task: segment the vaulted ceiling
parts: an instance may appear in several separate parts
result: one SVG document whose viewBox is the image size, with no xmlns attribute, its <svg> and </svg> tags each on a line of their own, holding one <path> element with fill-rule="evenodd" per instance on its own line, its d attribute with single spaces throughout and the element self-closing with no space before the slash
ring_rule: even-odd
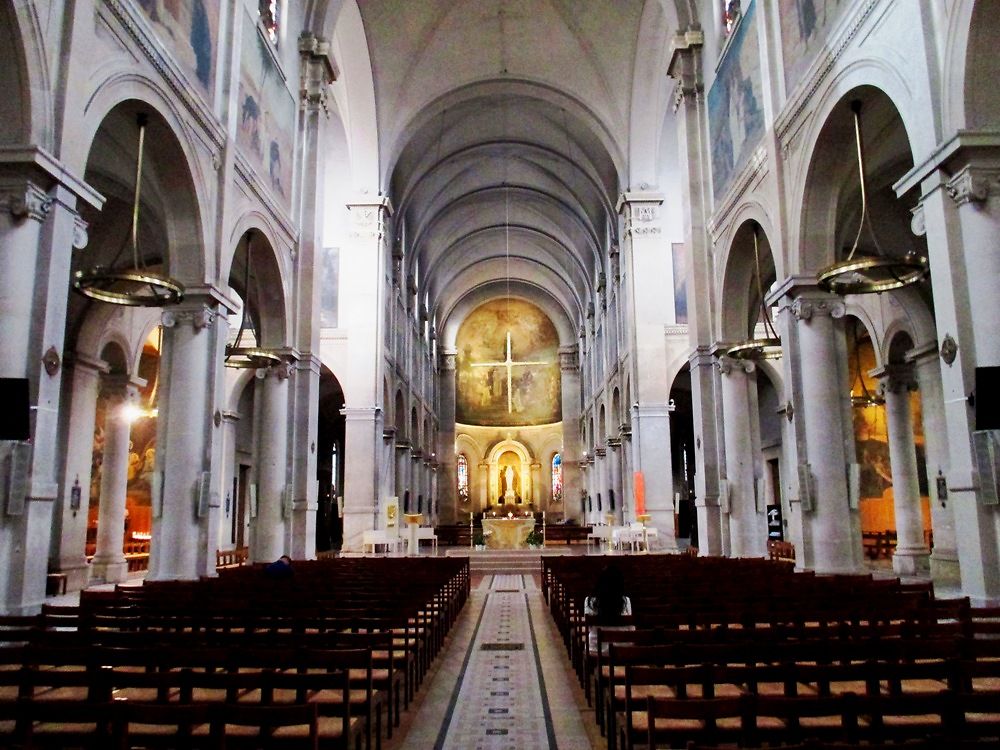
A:
<svg viewBox="0 0 1000 750">
<path fill-rule="evenodd" d="M 627 179 L 626 163 L 637 52 L 644 12 L 646 0 L 359 0 L 373 70 L 383 181 L 395 205 L 395 249 L 404 251 L 409 274 L 418 266 L 422 289 L 429 290 L 432 310 L 440 323 L 469 294 L 493 287 L 524 296 L 550 295 L 571 320 L 581 319 L 604 248 L 617 237 L 615 201 Z"/>
</svg>

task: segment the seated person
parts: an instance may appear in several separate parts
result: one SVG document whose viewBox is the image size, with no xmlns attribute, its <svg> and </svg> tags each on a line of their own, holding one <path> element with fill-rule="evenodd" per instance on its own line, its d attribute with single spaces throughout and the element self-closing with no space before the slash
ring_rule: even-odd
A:
<svg viewBox="0 0 1000 750">
<path fill-rule="evenodd" d="M 596 654 L 597 644 L 597 627 L 633 630 L 633 626 L 623 624 L 625 618 L 632 615 L 631 602 L 624 592 L 624 577 L 622 571 L 615 564 L 610 564 L 602 570 L 597 580 L 595 594 L 586 598 L 584 604 L 584 614 L 594 616 L 596 623 L 590 626 L 588 633 L 588 649 L 591 654 Z"/>
</svg>

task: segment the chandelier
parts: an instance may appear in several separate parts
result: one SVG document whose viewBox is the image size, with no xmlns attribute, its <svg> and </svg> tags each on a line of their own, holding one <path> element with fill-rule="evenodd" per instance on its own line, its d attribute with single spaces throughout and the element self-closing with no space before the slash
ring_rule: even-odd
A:
<svg viewBox="0 0 1000 750">
<path fill-rule="evenodd" d="M 240 326 L 236 337 L 232 344 L 226 344 L 224 365 L 229 368 L 238 369 L 264 369 L 281 362 L 281 357 L 274 352 L 257 346 L 241 346 L 242 339 L 247 329 L 249 301 L 250 295 L 250 278 L 252 251 L 252 238 L 247 240 L 247 259 L 244 280 L 244 297 L 242 309 Z"/>
<path fill-rule="evenodd" d="M 851 105 L 854 121 L 861 199 L 861 217 L 853 245 L 845 260 L 833 264 L 821 270 L 817 275 L 817 283 L 822 288 L 838 295 L 873 293 L 879 293 L 901 288 L 919 282 L 929 273 L 928 259 L 911 250 L 901 257 L 890 256 L 884 253 L 879 244 L 872 222 L 868 202 L 860 113 L 862 105 L 856 99 Z M 859 241 L 866 226 L 876 250 L 876 255 L 857 254 Z"/>
<path fill-rule="evenodd" d="M 724 352 L 725 356 L 740 360 L 757 361 L 776 359 L 782 357 L 781 340 L 773 326 L 764 298 L 761 277 L 758 241 L 758 226 L 754 225 L 753 233 L 754 263 L 755 278 L 760 304 L 760 311 L 763 322 L 765 336 L 761 338 L 749 338 L 730 347 Z"/>
<path fill-rule="evenodd" d="M 143 112 L 136 117 L 139 131 L 134 196 L 130 232 L 109 267 L 95 266 L 87 270 L 78 270 L 73 277 L 73 289 L 84 296 L 103 302 L 125 306 L 142 307 L 161 307 L 178 303 L 183 299 L 184 287 L 179 281 L 147 269 L 141 259 L 138 247 L 138 236 L 140 209 L 140 194 L 143 162 L 144 144 L 147 117 Z M 120 270 L 114 269 L 129 240 L 132 248 L 132 267 Z"/>
</svg>

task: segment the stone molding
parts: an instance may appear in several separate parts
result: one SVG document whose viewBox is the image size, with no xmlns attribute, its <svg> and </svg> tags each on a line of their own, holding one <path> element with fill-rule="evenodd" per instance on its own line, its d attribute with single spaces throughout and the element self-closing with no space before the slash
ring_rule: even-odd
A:
<svg viewBox="0 0 1000 750">
<path fill-rule="evenodd" d="M 607 453 L 607 449 L 604 447 L 599 447 L 594 449 L 594 455 L 598 458 L 602 458 L 606 457 Z"/>
<path fill-rule="evenodd" d="M 729 375 L 733 373 L 741 371 L 747 374 L 753 373 L 756 368 L 755 363 L 751 361 L 741 360 L 730 357 L 720 356 L 718 360 L 718 366 L 719 370 L 722 375 Z"/>
<path fill-rule="evenodd" d="M 875 368 L 868 371 L 869 376 L 879 380 L 879 389 L 883 396 L 888 393 L 896 394 L 915 391 L 919 388 L 913 365 L 905 365 L 891 364 Z"/>
<path fill-rule="evenodd" d="M 195 307 L 164 310 L 161 314 L 161 323 L 164 328 L 173 328 L 179 325 L 191 324 L 197 332 L 211 326 L 219 317 L 218 310 L 203 303 Z"/>
<path fill-rule="evenodd" d="M 966 165 L 947 182 L 946 189 L 949 195 L 956 205 L 960 206 L 970 203 L 984 203 L 990 196 L 991 190 L 1000 179 L 1000 169 L 993 167 L 981 167 L 970 165 Z"/>
<path fill-rule="evenodd" d="M 376 198 L 367 200 L 360 200 L 347 204 L 351 221 L 350 235 L 356 238 L 382 240 L 385 236 L 385 221 L 393 212 L 392 203 L 388 197 L 381 196 Z"/>
<path fill-rule="evenodd" d="M 926 236 L 926 223 L 924 205 L 922 200 L 915 207 L 911 209 L 911 219 L 910 228 L 914 235 L 919 236 Z"/>
<path fill-rule="evenodd" d="M 915 347 L 907 352 L 904 356 L 904 360 L 917 366 L 927 363 L 934 363 L 935 365 L 940 354 L 940 350 L 936 341 L 932 341 L 921 346 Z"/>
<path fill-rule="evenodd" d="M 677 82 L 673 93 L 672 108 L 675 113 L 685 101 L 693 101 L 699 104 L 704 98 L 704 83 L 702 73 L 701 53 L 704 43 L 704 31 L 693 28 L 677 33 L 671 43 L 671 52 L 666 74 Z"/>
<path fill-rule="evenodd" d="M 42 224 L 51 211 L 54 201 L 52 197 L 44 190 L 33 182 L 26 180 L 13 180 L 0 182 L 0 211 L 7 213 L 16 221 L 32 219 Z"/>
<path fill-rule="evenodd" d="M 658 235 L 662 233 L 662 228 L 659 224 L 660 218 L 660 207 L 664 201 L 665 197 L 662 193 L 654 191 L 622 192 L 617 202 L 616 211 L 623 216 L 625 224 L 624 236 L 629 237 L 636 237 Z"/>
<path fill-rule="evenodd" d="M 307 31 L 303 31 L 298 40 L 298 48 L 301 62 L 300 71 L 300 100 L 302 107 L 308 111 L 322 112 L 329 118 L 329 86 L 336 81 L 338 77 L 329 42 Z"/>
<path fill-rule="evenodd" d="M 800 321 L 807 321 L 827 315 L 833 318 L 842 318 L 846 313 L 846 305 L 842 300 L 831 295 L 827 298 L 797 297 L 788 308 L 793 316 Z"/>
<path fill-rule="evenodd" d="M 559 352 L 559 358 L 560 370 L 563 372 L 579 372 L 579 358 L 578 353 L 575 348 L 568 350 Z"/>
</svg>

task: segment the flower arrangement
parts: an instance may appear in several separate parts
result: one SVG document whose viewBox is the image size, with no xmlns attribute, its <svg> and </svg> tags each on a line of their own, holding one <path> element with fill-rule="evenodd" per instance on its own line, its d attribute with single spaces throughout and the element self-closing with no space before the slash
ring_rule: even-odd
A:
<svg viewBox="0 0 1000 750">
<path fill-rule="evenodd" d="M 526 537 L 525 542 L 529 547 L 541 547 L 544 543 L 543 535 L 538 531 L 533 529 Z"/>
</svg>

